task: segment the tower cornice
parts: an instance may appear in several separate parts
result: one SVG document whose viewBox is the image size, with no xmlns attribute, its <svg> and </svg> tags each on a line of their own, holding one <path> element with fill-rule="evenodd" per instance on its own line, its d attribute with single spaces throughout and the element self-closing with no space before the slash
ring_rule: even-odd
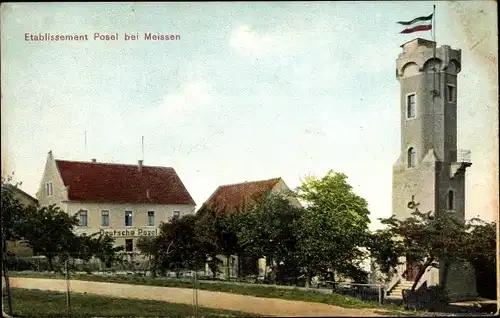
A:
<svg viewBox="0 0 500 318">
<path fill-rule="evenodd" d="M 461 69 L 461 50 L 452 49 L 449 45 L 444 45 L 436 48 L 436 51 L 434 55 L 434 48 L 435 42 L 418 38 L 401 45 L 403 52 L 399 54 L 396 61 L 397 73 L 397 78 L 410 77 L 433 69 L 436 64 L 436 71 L 441 72 L 446 71 L 453 75 L 455 75 L 459 73 Z"/>
</svg>

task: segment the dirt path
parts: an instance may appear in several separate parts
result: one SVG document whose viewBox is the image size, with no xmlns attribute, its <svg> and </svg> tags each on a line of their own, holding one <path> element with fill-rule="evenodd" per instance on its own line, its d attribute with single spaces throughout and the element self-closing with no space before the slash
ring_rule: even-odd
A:
<svg viewBox="0 0 500 318">
<path fill-rule="evenodd" d="M 257 297 L 227 293 L 198 290 L 198 300 L 199 306 L 220 309 L 237 311 L 269 316 L 375 316 L 380 316 L 371 309 L 352 309 L 318 303 Z M 128 298 L 163 301 L 174 303 L 193 304 L 193 289 L 135 285 L 75 280 L 71 280 L 70 284 L 72 292 L 94 294 L 122 298 Z M 19 278 L 11 278 L 11 287 L 19 288 L 58 291 L 66 291 L 66 281 L 54 279 Z"/>
</svg>

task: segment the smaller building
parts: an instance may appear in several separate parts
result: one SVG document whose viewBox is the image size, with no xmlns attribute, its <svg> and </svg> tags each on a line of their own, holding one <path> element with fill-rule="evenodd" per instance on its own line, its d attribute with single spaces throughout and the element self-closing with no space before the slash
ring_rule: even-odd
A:
<svg viewBox="0 0 500 318">
<path fill-rule="evenodd" d="M 279 194 L 287 198 L 291 204 L 298 207 L 303 207 L 298 199 L 290 194 L 291 190 L 286 184 L 283 179 L 278 177 L 266 180 L 255 181 L 224 185 L 219 186 L 203 205 L 197 213 L 202 213 L 205 208 L 227 214 L 232 214 L 252 207 L 257 204 L 267 196 L 271 194 Z M 222 262 L 223 271 L 221 271 L 225 277 L 227 267 L 229 267 L 229 273 L 230 277 L 237 277 L 239 265 L 237 256 L 230 257 L 229 264 L 227 258 L 223 256 L 217 256 Z M 264 276 L 268 269 L 265 259 L 260 259 L 258 262 L 259 275 Z"/>
<path fill-rule="evenodd" d="M 256 204 L 267 195 L 272 194 L 280 194 L 288 198 L 291 204 L 298 207 L 302 207 L 301 203 L 293 196 L 287 194 L 292 192 L 281 177 L 265 180 L 253 181 L 234 184 L 220 185 L 201 207 L 206 207 L 227 213 L 235 213 L 239 210 L 250 207 Z"/>
<path fill-rule="evenodd" d="M 34 255 L 32 249 L 25 243 L 21 241 L 8 241 L 7 246 L 8 252 L 12 253 L 19 257 L 30 257 Z M 22 190 L 18 187 L 12 186 L 14 198 L 18 200 L 21 205 L 25 207 L 34 206 L 38 206 L 38 200 L 33 197 Z"/>
<path fill-rule="evenodd" d="M 37 197 L 41 207 L 55 204 L 69 214 L 78 216 L 79 223 L 75 233 L 88 235 L 98 232 L 110 234 L 115 240 L 116 245 L 124 246 L 126 252 L 136 252 L 136 240 L 142 236 L 155 236 L 159 234 L 159 227 L 162 222 L 169 222 L 172 218 L 195 213 L 195 203 L 190 194 L 173 168 L 169 167 L 145 166 L 140 159 L 136 165 L 124 164 L 102 163 L 94 159 L 90 162 L 55 160 L 50 150 L 47 160 Z"/>
</svg>

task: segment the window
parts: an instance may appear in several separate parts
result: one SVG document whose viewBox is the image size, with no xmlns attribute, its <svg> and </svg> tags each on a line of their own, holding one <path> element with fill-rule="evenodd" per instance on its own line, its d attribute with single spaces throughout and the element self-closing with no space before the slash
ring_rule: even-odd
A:
<svg viewBox="0 0 500 318">
<path fill-rule="evenodd" d="M 408 163 L 408 167 L 415 167 L 416 165 L 416 152 L 414 148 L 412 147 L 411 146 L 408 150 L 408 157 L 407 159 Z"/>
<path fill-rule="evenodd" d="M 87 210 L 80 210 L 78 213 L 78 226 L 88 226 L 88 214 Z"/>
<path fill-rule="evenodd" d="M 447 85 L 447 101 L 450 102 L 455 102 L 455 86 L 451 85 Z"/>
<path fill-rule="evenodd" d="M 407 117 L 408 119 L 417 117 L 416 116 L 416 96 L 415 94 L 411 94 L 407 96 Z"/>
<path fill-rule="evenodd" d="M 101 226 L 109 226 L 109 211 L 107 210 L 102 210 L 101 213 Z"/>
<path fill-rule="evenodd" d="M 180 217 L 180 211 L 174 211 L 173 214 L 173 218 L 176 219 Z"/>
<path fill-rule="evenodd" d="M 132 211 L 125 211 L 125 226 L 132 226 Z"/>
<path fill-rule="evenodd" d="M 51 182 L 47 182 L 46 185 L 46 196 L 48 196 L 48 197 L 53 195 L 53 186 Z"/>
<path fill-rule="evenodd" d="M 148 226 L 154 226 L 155 224 L 155 215 L 154 211 L 148 211 Z"/>
<path fill-rule="evenodd" d="M 132 252 L 133 250 L 133 239 L 125 239 L 125 251 L 128 252 Z"/>
<path fill-rule="evenodd" d="M 455 203 L 454 196 L 454 192 L 453 190 L 449 190 L 447 196 L 447 211 L 448 209 L 450 211 L 455 210 Z"/>
</svg>

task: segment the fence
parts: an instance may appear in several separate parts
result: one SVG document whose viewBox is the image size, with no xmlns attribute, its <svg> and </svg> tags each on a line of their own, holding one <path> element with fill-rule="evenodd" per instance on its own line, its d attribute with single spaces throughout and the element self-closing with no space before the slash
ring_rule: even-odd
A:
<svg viewBox="0 0 500 318">
<path fill-rule="evenodd" d="M 385 286 L 377 284 L 362 284 L 342 282 L 338 282 L 326 281 L 325 283 L 331 286 L 333 292 L 339 294 L 355 297 L 362 300 L 371 301 L 375 301 L 381 304 L 383 304 L 385 300 Z"/>
</svg>

